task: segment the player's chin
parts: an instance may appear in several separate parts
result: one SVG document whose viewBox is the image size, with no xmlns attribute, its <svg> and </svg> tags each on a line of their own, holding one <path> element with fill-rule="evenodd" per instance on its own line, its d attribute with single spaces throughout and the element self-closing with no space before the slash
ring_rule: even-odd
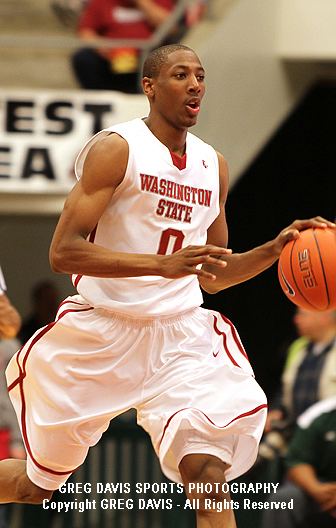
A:
<svg viewBox="0 0 336 528">
<path fill-rule="evenodd" d="M 187 128 L 189 128 L 195 125 L 196 125 L 197 121 L 197 116 L 192 116 L 194 117 L 187 116 L 183 121 L 183 126 Z"/>
</svg>

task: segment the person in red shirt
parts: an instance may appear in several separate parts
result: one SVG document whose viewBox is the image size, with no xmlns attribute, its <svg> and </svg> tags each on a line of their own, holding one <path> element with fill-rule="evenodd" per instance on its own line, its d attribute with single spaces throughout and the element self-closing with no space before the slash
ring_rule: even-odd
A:
<svg viewBox="0 0 336 528">
<path fill-rule="evenodd" d="M 100 39 L 99 37 L 115 39 L 149 39 L 156 28 L 165 21 L 174 7 L 175 0 L 90 0 L 84 9 L 79 20 L 78 31 L 81 38 L 87 41 Z M 82 88 L 98 90 L 115 90 L 127 93 L 135 93 L 139 92 L 138 80 L 139 58 L 139 50 L 134 48 L 130 43 L 130 47 L 124 48 L 84 48 L 76 51 L 72 58 L 72 65 L 77 80 Z"/>
</svg>

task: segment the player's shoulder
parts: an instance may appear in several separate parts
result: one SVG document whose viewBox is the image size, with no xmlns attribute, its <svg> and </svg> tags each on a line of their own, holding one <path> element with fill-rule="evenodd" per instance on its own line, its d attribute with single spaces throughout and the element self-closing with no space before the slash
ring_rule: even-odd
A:
<svg viewBox="0 0 336 528">
<path fill-rule="evenodd" d="M 111 133 L 112 132 L 118 133 L 121 135 L 129 133 L 138 133 L 142 128 L 143 130 L 143 123 L 142 119 L 138 118 L 134 118 L 134 119 L 119 123 L 111 125 L 111 126 L 103 130 L 103 132 Z"/>
<path fill-rule="evenodd" d="M 141 127 L 141 120 L 138 118 L 115 124 L 109 127 L 105 128 L 92 137 L 87 144 L 91 149 L 94 145 L 96 149 L 100 148 L 103 149 L 108 148 L 112 145 L 116 146 L 120 146 L 127 144 L 127 138 L 129 133 L 137 133 Z"/>
<path fill-rule="evenodd" d="M 97 161 L 104 163 L 108 163 L 121 160 L 122 161 L 128 157 L 129 147 L 125 132 L 126 128 L 130 128 L 129 122 L 124 122 L 104 129 L 100 131 L 88 140 L 78 155 L 75 164 L 75 172 L 77 179 L 80 179 L 82 175 L 84 167 L 84 163 L 97 163 Z"/>
<path fill-rule="evenodd" d="M 128 159 L 128 145 L 127 141 L 116 133 L 111 132 L 106 135 L 104 135 L 91 145 L 89 147 L 83 161 L 83 171 L 85 166 L 87 169 L 93 167 L 95 171 L 99 171 L 101 167 L 104 171 L 106 167 L 115 167 L 119 165 L 126 167 Z"/>
<path fill-rule="evenodd" d="M 228 166 L 228 165 L 227 161 L 225 157 L 220 151 L 216 150 L 216 154 L 218 159 L 219 165 L 222 166 L 223 169 L 227 170 Z"/>
<path fill-rule="evenodd" d="M 88 151 L 88 157 L 94 155 L 100 155 L 113 156 L 119 152 L 126 151 L 128 148 L 128 144 L 125 138 L 116 132 L 109 131 L 109 132 L 103 135 L 96 141 L 91 145 Z"/>
</svg>

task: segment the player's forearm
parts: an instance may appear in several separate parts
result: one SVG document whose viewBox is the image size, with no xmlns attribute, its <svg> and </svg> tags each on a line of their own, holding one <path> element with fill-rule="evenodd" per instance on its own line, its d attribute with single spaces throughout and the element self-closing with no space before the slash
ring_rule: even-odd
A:
<svg viewBox="0 0 336 528">
<path fill-rule="evenodd" d="M 59 246 L 56 248 L 51 247 L 49 259 L 52 270 L 58 273 L 71 274 L 77 274 L 105 278 L 112 278 L 133 277 L 147 275 L 161 275 L 160 268 L 160 260 L 161 256 L 148 254 L 134 254 L 118 252 L 113 252 L 101 246 L 92 244 L 85 240 L 78 240 L 68 246 Z"/>
<path fill-rule="evenodd" d="M 227 262 L 227 267 L 218 269 L 207 265 L 203 268 L 217 276 L 215 281 L 201 279 L 200 283 L 203 289 L 209 293 L 214 293 L 248 280 L 259 274 L 271 266 L 278 258 L 278 253 L 275 249 L 273 240 L 244 253 L 234 253 L 230 255 L 226 255 L 221 258 Z"/>
</svg>

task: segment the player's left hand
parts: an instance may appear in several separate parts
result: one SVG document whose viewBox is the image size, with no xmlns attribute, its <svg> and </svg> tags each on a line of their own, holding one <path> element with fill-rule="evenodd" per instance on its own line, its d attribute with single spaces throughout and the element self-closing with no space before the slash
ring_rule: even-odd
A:
<svg viewBox="0 0 336 528">
<path fill-rule="evenodd" d="M 281 252 L 283 247 L 286 243 L 299 237 L 299 232 L 306 229 L 311 228 L 336 228 L 336 224 L 320 216 L 316 216 L 316 217 L 309 219 L 296 220 L 289 225 L 288 227 L 284 228 L 274 240 L 274 250 L 277 256 L 279 256 Z"/>
</svg>

